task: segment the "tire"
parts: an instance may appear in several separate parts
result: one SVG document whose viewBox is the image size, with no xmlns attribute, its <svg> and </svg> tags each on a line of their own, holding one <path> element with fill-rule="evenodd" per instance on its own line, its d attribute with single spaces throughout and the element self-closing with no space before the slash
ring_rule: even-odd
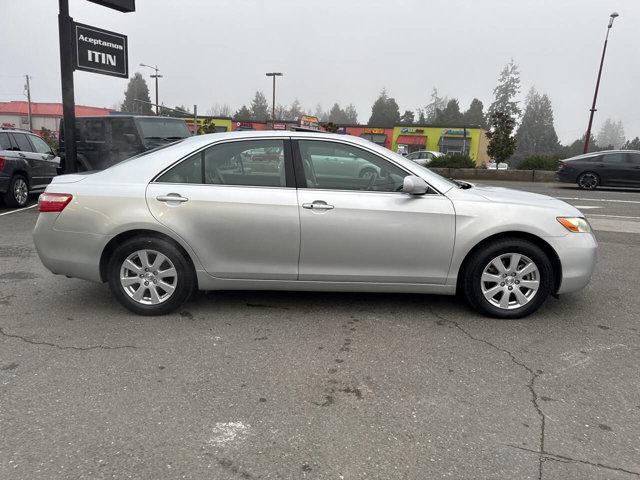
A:
<svg viewBox="0 0 640 480">
<path fill-rule="evenodd" d="M 518 238 L 506 238 L 496 240 L 483 246 L 472 254 L 462 273 L 463 277 L 461 283 L 466 300 L 475 309 L 486 316 L 505 319 L 516 319 L 530 315 L 542 305 L 552 291 L 554 284 L 554 271 L 550 260 L 545 252 L 532 242 Z M 514 272 L 511 261 L 519 261 Z M 501 262 L 503 271 L 498 268 Z"/>
<path fill-rule="evenodd" d="M 9 183 L 9 187 L 7 191 L 3 196 L 3 199 L 7 207 L 17 207 L 21 208 L 26 206 L 28 202 L 29 188 L 27 179 L 22 175 L 17 174 L 12 177 Z"/>
<path fill-rule="evenodd" d="M 584 172 L 578 176 L 577 183 L 579 188 L 587 190 L 593 190 L 597 188 L 600 184 L 600 178 L 596 173 L 592 172 Z"/>
<path fill-rule="evenodd" d="M 116 299 L 126 308 L 132 312 L 140 315 L 151 316 L 168 314 L 176 310 L 191 297 L 195 290 L 197 282 L 194 269 L 185 254 L 171 242 L 161 238 L 150 236 L 148 237 L 135 237 L 125 241 L 115 249 L 109 260 L 107 273 L 109 286 Z"/>
</svg>

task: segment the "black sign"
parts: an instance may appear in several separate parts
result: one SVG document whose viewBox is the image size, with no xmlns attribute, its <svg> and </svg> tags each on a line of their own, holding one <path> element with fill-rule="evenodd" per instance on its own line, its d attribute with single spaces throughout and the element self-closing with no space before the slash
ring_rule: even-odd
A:
<svg viewBox="0 0 640 480">
<path fill-rule="evenodd" d="M 126 13 L 133 12 L 135 11 L 135 0 L 88 0 L 94 3 Z"/>
<path fill-rule="evenodd" d="M 106 75 L 128 78 L 128 57 L 127 36 L 87 25 L 74 23 L 75 39 L 75 69 Z"/>
</svg>

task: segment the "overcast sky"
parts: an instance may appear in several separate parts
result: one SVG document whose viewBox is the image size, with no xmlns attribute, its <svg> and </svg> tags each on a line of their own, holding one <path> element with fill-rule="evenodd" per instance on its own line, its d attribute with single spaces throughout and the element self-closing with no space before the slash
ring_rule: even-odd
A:
<svg viewBox="0 0 640 480">
<path fill-rule="evenodd" d="M 136 0 L 136 13 L 123 14 L 83 0 L 70 0 L 70 11 L 75 20 L 128 35 L 130 72 L 140 71 L 139 63 L 157 64 L 161 68 L 160 101 L 169 106 L 197 104 L 203 114 L 211 105 L 227 103 L 234 109 L 248 103 L 256 90 L 263 90 L 270 102 L 271 82 L 263 73 L 282 70 L 285 76 L 278 80 L 277 103 L 289 104 L 296 97 L 311 114 L 319 102 L 326 110 L 335 102 L 356 105 L 361 123 L 367 123 L 373 102 L 383 87 L 398 101 L 401 111 L 424 106 L 434 85 L 442 95 L 458 98 L 464 110 L 475 96 L 488 105 L 501 68 L 512 56 L 521 68 L 522 99 L 531 85 L 550 96 L 554 107 L 556 131 L 563 142 L 572 141 L 584 134 L 609 14 L 614 11 L 621 13 L 611 33 L 595 121 L 596 128 L 608 117 L 623 121 L 627 138 L 640 135 L 640 37 L 640 0 L 449 0 L 440 2 L 419 0 Z M 57 26 L 57 0 L 2 0 L 0 23 L 0 101 L 24 99 L 22 74 L 31 74 L 33 101 L 60 102 L 59 57 Z M 111 107 L 121 102 L 128 80 L 82 72 L 75 72 L 76 104 Z"/>
</svg>

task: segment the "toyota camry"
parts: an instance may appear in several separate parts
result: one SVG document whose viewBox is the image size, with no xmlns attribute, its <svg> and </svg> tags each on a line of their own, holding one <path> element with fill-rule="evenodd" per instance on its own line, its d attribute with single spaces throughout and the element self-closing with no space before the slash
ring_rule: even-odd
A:
<svg viewBox="0 0 640 480">
<path fill-rule="evenodd" d="M 405 292 L 454 295 L 457 291 L 480 313 L 499 318 L 520 318 L 537 310 L 549 296 L 572 292 L 587 286 L 594 268 L 597 244 L 587 221 L 575 207 L 553 198 L 514 190 L 450 181 L 391 151 L 357 137 L 309 132 L 251 132 L 216 133 L 188 138 L 126 160 L 103 171 L 57 176 L 40 197 L 34 241 L 43 264 L 54 273 L 108 284 L 115 298 L 131 311 L 144 315 L 160 315 L 176 310 L 197 290 L 298 290 L 376 292 Z"/>
</svg>

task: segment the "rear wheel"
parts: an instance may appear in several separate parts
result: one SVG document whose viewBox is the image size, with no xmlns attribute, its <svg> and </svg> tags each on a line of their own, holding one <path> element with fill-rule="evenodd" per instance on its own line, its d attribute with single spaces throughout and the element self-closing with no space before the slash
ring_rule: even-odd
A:
<svg viewBox="0 0 640 480">
<path fill-rule="evenodd" d="M 137 237 L 126 241 L 115 249 L 108 264 L 108 278 L 110 289 L 121 304 L 131 311 L 141 315 L 162 315 L 177 310 L 191 295 L 196 287 L 195 273 L 189 261 L 181 251 L 169 241 L 160 238 L 146 237 Z"/>
<path fill-rule="evenodd" d="M 598 187 L 600 183 L 599 177 L 596 173 L 590 172 L 584 172 L 578 177 L 577 184 L 581 189 L 592 190 Z"/>
<path fill-rule="evenodd" d="M 8 191 L 3 196 L 3 200 L 8 207 L 25 207 L 28 201 L 29 189 L 26 178 L 21 175 L 14 175 L 11 179 Z"/>
<path fill-rule="evenodd" d="M 463 282 L 464 294 L 468 301 L 475 309 L 488 316 L 507 319 L 524 317 L 536 311 L 544 302 L 551 292 L 554 284 L 554 272 L 550 261 L 545 252 L 532 242 L 517 238 L 506 238 L 490 243 L 474 254 L 465 268 Z"/>
</svg>

